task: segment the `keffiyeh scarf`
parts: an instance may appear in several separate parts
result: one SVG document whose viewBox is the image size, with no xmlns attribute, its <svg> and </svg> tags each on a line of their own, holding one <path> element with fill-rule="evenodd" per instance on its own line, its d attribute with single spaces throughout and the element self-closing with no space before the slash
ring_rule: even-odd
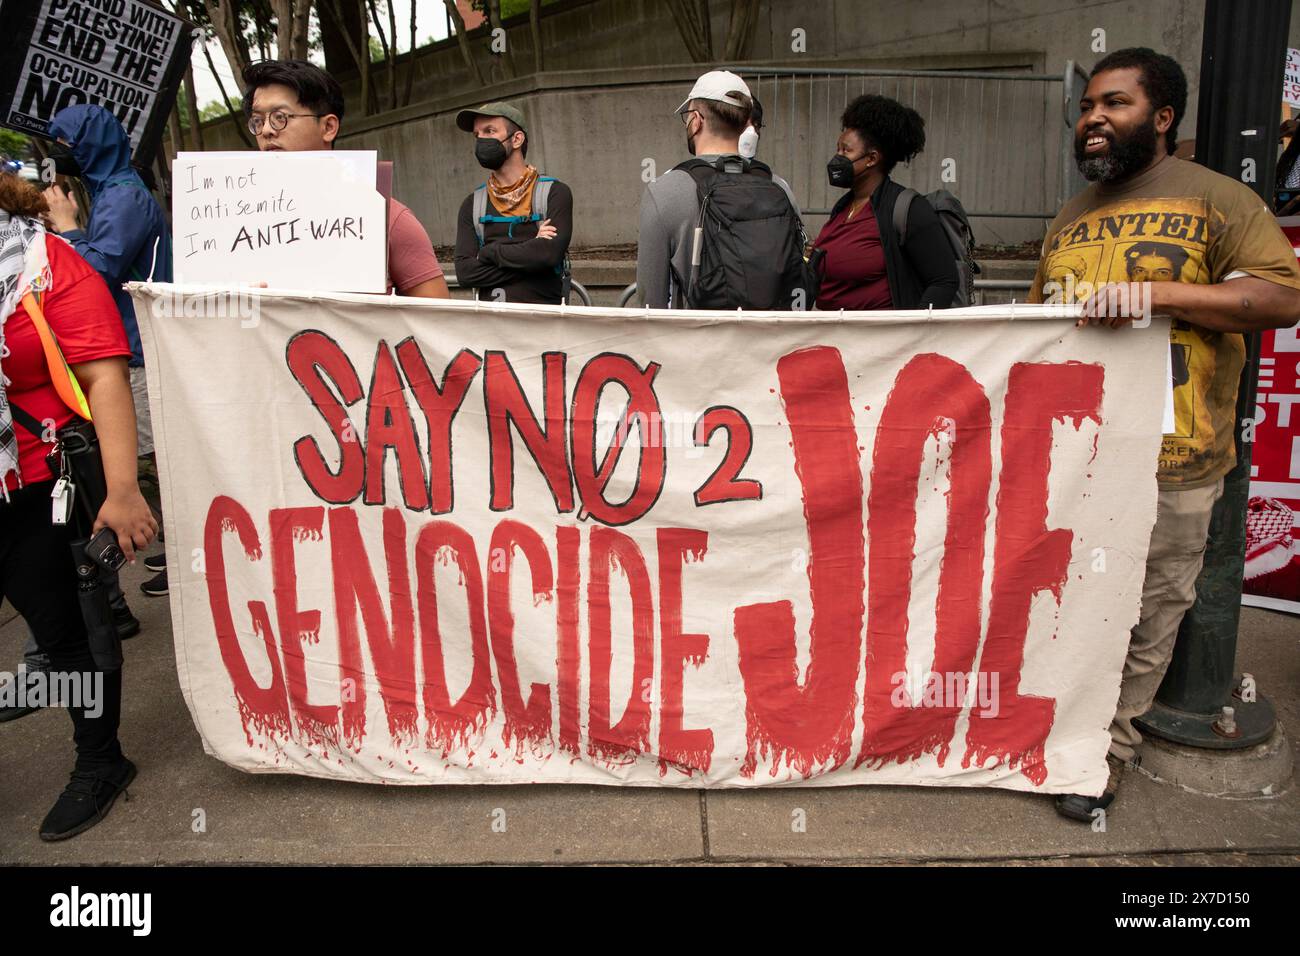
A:
<svg viewBox="0 0 1300 956">
<path fill-rule="evenodd" d="M 11 473 L 16 475 L 21 486 L 18 442 L 7 392 L 10 383 L 4 372 L 4 362 L 9 356 L 4 334 L 4 324 L 15 311 L 27 291 L 44 289 L 50 276 L 45 244 L 45 229 L 38 220 L 0 210 L 0 494 L 8 501 L 8 478 Z"/>
</svg>

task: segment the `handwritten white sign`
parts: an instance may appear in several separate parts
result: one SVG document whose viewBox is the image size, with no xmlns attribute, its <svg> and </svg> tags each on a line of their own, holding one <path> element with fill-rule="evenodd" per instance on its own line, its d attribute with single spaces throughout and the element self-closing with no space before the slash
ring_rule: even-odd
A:
<svg viewBox="0 0 1300 956">
<path fill-rule="evenodd" d="M 1288 48 L 1284 75 L 1283 100 L 1286 105 L 1300 107 L 1300 49 Z"/>
<path fill-rule="evenodd" d="M 368 151 L 271 152 L 179 153 L 173 167 L 173 222 L 177 283 L 267 283 L 268 287 L 313 291 L 386 292 L 386 210 L 384 197 L 376 191 L 376 152 Z"/>
</svg>

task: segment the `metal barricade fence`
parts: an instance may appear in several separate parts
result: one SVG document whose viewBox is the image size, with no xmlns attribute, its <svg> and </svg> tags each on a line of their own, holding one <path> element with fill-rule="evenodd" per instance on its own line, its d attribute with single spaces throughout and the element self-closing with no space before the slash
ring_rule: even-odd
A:
<svg viewBox="0 0 1300 956">
<path fill-rule="evenodd" d="M 1031 280 L 1015 279 L 975 279 L 974 284 L 975 300 L 972 305 L 985 305 L 988 292 L 998 292 L 1023 302 L 1023 294 L 1027 294 L 1032 286 Z M 638 287 L 634 281 L 621 291 L 618 301 L 618 308 L 635 308 L 633 301 Z"/>
<path fill-rule="evenodd" d="M 825 165 L 834 153 L 843 110 L 852 99 L 865 92 L 889 96 L 917 110 L 926 122 L 926 149 L 910 164 L 895 167 L 893 178 L 924 193 L 944 187 L 958 196 L 981 232 L 1009 233 L 1007 220 L 1021 220 L 1019 234 L 1030 239 L 1080 185 L 1073 159 L 1073 125 L 1085 73 L 1071 60 L 1061 74 L 997 71 L 731 67 L 745 78 L 764 109 L 764 123 L 758 156 L 790 183 L 806 219 L 827 215 L 841 192 L 828 184 Z"/>
</svg>

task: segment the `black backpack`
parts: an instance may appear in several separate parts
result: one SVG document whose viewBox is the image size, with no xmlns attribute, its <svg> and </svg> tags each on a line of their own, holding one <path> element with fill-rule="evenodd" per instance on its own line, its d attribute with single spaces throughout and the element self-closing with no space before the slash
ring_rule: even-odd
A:
<svg viewBox="0 0 1300 956">
<path fill-rule="evenodd" d="M 784 190 L 773 179 L 769 167 L 756 160 L 741 160 L 742 172 L 727 172 L 724 165 L 737 162 L 736 157 L 721 157 L 714 163 L 695 158 L 674 168 L 688 173 L 696 182 L 700 214 L 692 237 L 690 275 L 682 284 L 689 309 L 727 310 L 740 309 L 768 311 L 804 310 L 811 309 L 817 292 L 815 274 L 802 256 L 807 239 L 800 219 Z"/>
<path fill-rule="evenodd" d="M 981 271 L 974 257 L 975 244 L 972 230 L 967 214 L 958 198 L 947 190 L 938 190 L 923 197 L 936 212 L 957 264 L 959 286 L 950 307 L 955 308 L 974 305 L 974 276 Z M 907 220 L 912 201 L 920 195 L 916 190 L 905 188 L 899 195 L 894 206 L 893 221 L 900 247 L 906 242 Z"/>
</svg>

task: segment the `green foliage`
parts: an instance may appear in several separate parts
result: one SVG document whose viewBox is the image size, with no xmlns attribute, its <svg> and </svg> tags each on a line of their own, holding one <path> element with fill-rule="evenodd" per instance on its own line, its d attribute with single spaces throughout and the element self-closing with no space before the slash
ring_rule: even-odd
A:
<svg viewBox="0 0 1300 956">
<path fill-rule="evenodd" d="M 213 100 L 199 110 L 199 114 L 201 122 L 205 122 L 214 119 L 226 116 L 228 112 L 225 103 L 219 100 Z M 241 98 L 236 96 L 232 96 L 231 101 L 232 106 L 237 112 L 240 108 L 241 104 Z"/>
<path fill-rule="evenodd" d="M 530 8 L 530 0 L 501 0 L 500 6 L 502 19 L 505 20 L 518 15 L 527 15 Z M 486 0 L 474 0 L 472 7 L 487 16 L 487 9 Z M 547 6 L 559 0 L 542 0 L 542 6 Z"/>
<path fill-rule="evenodd" d="M 204 123 L 213 119 L 225 117 L 228 113 L 224 102 L 220 100 L 213 100 L 199 109 L 200 122 Z M 178 90 L 177 105 L 179 110 L 180 122 L 183 133 L 187 133 L 190 126 L 187 91 L 183 84 Z M 237 112 L 240 107 L 241 100 L 237 96 L 232 98 L 232 105 Z"/>
<path fill-rule="evenodd" d="M 9 129 L 0 128 L 0 155 L 5 155 L 14 158 L 23 158 L 28 152 L 30 145 L 30 140 L 26 135 Z"/>
</svg>

